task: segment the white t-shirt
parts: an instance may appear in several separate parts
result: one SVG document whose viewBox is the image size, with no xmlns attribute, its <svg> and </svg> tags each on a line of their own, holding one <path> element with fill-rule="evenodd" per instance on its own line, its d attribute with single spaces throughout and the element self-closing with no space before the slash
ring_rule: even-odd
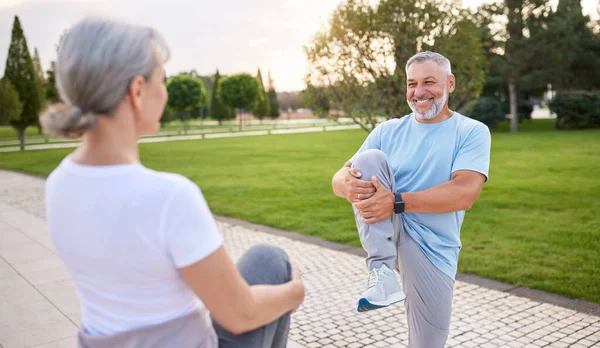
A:
<svg viewBox="0 0 600 348">
<path fill-rule="evenodd" d="M 222 245 L 223 240 L 199 187 L 188 179 L 180 175 L 153 171 L 141 165 L 86 166 L 75 163 L 67 157 L 51 174 L 46 183 L 46 214 L 53 245 L 72 276 L 81 303 L 83 328 L 91 335 L 103 336 L 168 321 L 185 315 L 204 306 L 178 273 L 177 268 L 188 266 L 208 256 Z"/>
</svg>

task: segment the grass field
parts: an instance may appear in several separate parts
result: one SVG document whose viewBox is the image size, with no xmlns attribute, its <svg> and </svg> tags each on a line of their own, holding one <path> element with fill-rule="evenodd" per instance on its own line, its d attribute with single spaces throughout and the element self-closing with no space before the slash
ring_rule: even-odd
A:
<svg viewBox="0 0 600 348">
<path fill-rule="evenodd" d="M 17 131 L 16 133 L 15 129 L 10 126 L 0 126 L 0 140 L 18 140 L 17 135 Z M 37 127 L 29 127 L 26 129 L 25 136 L 27 137 L 31 136 L 36 137 L 43 137 L 43 135 L 39 135 L 39 132 Z"/>
<path fill-rule="evenodd" d="M 176 120 L 162 126 L 157 136 L 173 135 L 196 134 L 200 131 L 208 133 L 213 132 L 236 132 L 240 131 L 238 123 L 230 121 L 221 125 L 211 124 L 195 120 L 191 121 L 187 129 L 190 132 L 185 134 L 183 122 Z M 307 123 L 293 124 L 286 124 L 283 119 L 279 124 L 252 124 L 244 123 L 241 131 L 254 131 L 259 130 L 284 129 L 311 127 L 316 126 L 316 124 Z M 44 134 L 39 134 L 38 127 L 28 127 L 26 131 L 25 144 L 30 145 L 43 144 L 49 142 L 63 142 L 64 139 L 49 137 Z M 10 147 L 18 145 L 18 139 L 16 131 L 10 126 L 0 126 L 0 147 Z M 337 125 L 333 121 L 327 124 L 320 123 L 319 125 Z"/>
<path fill-rule="evenodd" d="M 503 124 L 493 134 L 490 179 L 472 210 L 467 213 L 462 232 L 463 249 L 460 254 L 459 271 L 466 272 L 600 303 L 600 217 L 600 130 L 561 132 L 553 130 L 553 120 L 523 122 L 519 134 L 507 134 Z M 141 157 L 146 166 L 159 170 L 174 171 L 187 176 L 199 184 L 214 213 L 294 231 L 356 246 L 360 246 L 349 203 L 332 195 L 330 184 L 331 176 L 361 144 L 367 133 L 357 130 L 162 143 L 141 145 Z M 0 167 L 38 174 L 47 175 L 71 149 L 61 149 L 16 153 L 0 153 Z"/>
<path fill-rule="evenodd" d="M 39 134 L 38 127 L 28 127 L 26 131 L 26 143 L 32 143 L 43 142 L 44 138 L 44 134 Z M 14 141 L 18 140 L 17 136 L 17 132 L 10 126 L 0 126 L 0 141 Z M 233 127 L 237 130 L 237 126 L 224 126 L 206 125 L 192 124 L 189 126 L 189 130 L 200 129 L 228 129 Z M 175 121 L 163 127 L 161 127 L 161 131 L 183 131 L 184 128 L 182 122 Z"/>
</svg>

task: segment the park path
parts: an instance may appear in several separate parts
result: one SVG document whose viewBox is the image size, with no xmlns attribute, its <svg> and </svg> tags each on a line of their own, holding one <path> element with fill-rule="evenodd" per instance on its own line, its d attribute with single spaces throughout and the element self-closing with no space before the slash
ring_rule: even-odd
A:
<svg viewBox="0 0 600 348">
<path fill-rule="evenodd" d="M 51 348 L 76 347 L 75 336 L 80 322 L 78 301 L 68 273 L 52 247 L 44 217 L 43 191 L 44 179 L 8 171 L 0 171 L 0 346 L 4 348 L 37 347 Z M 397 305 L 381 310 L 363 313 L 356 313 L 356 301 L 363 288 L 366 276 L 364 260 L 354 248 L 312 239 L 308 237 L 219 217 L 218 226 L 224 237 L 226 249 L 235 260 L 251 246 L 257 243 L 268 243 L 282 247 L 301 268 L 307 291 L 305 303 L 293 315 L 289 347 L 407 347 L 407 328 L 404 306 Z M 545 302 L 542 297 L 555 295 L 540 293 L 535 299 L 514 295 L 516 286 L 481 279 L 474 281 L 456 280 L 452 324 L 447 347 L 600 347 L 600 306 L 565 299 L 565 305 L 579 310 L 570 309 Z"/>
</svg>

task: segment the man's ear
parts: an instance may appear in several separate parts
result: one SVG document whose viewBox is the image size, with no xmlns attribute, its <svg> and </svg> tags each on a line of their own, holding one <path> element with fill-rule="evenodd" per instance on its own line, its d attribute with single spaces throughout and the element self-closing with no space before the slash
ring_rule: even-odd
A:
<svg viewBox="0 0 600 348">
<path fill-rule="evenodd" d="M 451 75 L 448 75 L 447 82 L 448 93 L 452 93 L 455 89 L 455 77 L 453 74 L 449 74 Z"/>
<path fill-rule="evenodd" d="M 137 76 L 132 79 L 129 88 L 128 95 L 132 102 L 132 106 L 135 111 L 139 111 L 142 110 L 142 106 L 143 88 L 145 81 L 142 76 Z"/>
</svg>

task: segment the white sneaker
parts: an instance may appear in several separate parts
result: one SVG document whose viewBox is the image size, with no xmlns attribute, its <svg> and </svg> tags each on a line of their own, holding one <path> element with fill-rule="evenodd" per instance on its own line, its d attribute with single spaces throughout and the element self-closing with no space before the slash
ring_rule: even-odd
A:
<svg viewBox="0 0 600 348">
<path fill-rule="evenodd" d="M 368 285 L 367 289 L 362 295 L 358 302 L 358 311 L 362 312 L 382 308 L 401 301 L 407 297 L 402 290 L 400 284 L 393 271 L 389 269 L 386 265 L 382 265 L 380 268 L 371 270 L 369 274 Z"/>
</svg>

